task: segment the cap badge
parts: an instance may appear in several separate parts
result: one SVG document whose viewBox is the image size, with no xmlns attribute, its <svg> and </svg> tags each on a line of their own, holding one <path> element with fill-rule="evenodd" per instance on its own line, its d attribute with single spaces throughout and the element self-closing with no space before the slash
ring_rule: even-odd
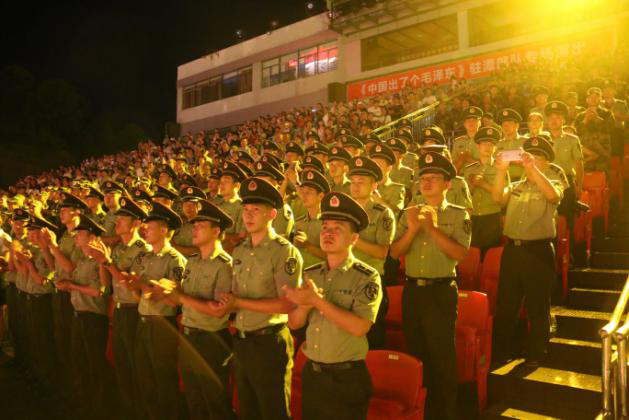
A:
<svg viewBox="0 0 629 420">
<path fill-rule="evenodd" d="M 487 134 L 491 135 L 492 133 L 493 135 L 493 129 L 489 128 L 487 131 Z"/>
<path fill-rule="evenodd" d="M 126 201 L 124 198 L 120 200 L 120 206 L 124 207 L 126 205 Z"/>
<path fill-rule="evenodd" d="M 432 163 L 433 161 L 433 157 L 431 155 L 427 155 L 425 159 L 425 162 L 428 163 Z"/>
<path fill-rule="evenodd" d="M 538 144 L 538 140 L 539 139 L 535 138 L 531 140 L 533 141 L 531 142 L 533 146 L 537 146 Z"/>
<path fill-rule="evenodd" d="M 250 191 L 256 191 L 257 189 L 257 183 L 254 181 L 252 181 L 250 182 L 248 187 Z"/>
<path fill-rule="evenodd" d="M 376 146 L 375 150 L 376 152 L 380 152 L 382 150 L 380 146 Z"/>
<path fill-rule="evenodd" d="M 425 135 L 430 135 L 430 130 L 428 129 L 426 130 L 425 131 Z"/>
<path fill-rule="evenodd" d="M 340 203 L 340 202 L 339 198 L 335 195 L 330 198 L 330 206 L 333 207 L 339 207 Z"/>
<path fill-rule="evenodd" d="M 551 106 L 552 109 L 557 108 L 557 103 L 552 103 Z"/>
<path fill-rule="evenodd" d="M 355 165 L 358 167 L 362 167 L 363 165 L 363 161 L 361 159 L 357 159 L 355 162 Z"/>
<path fill-rule="evenodd" d="M 509 115 L 508 114 L 508 111 L 503 111 L 502 115 L 505 116 Z"/>
<path fill-rule="evenodd" d="M 137 196 L 140 196 L 141 194 L 141 193 L 139 190 L 135 192 L 136 197 Z"/>
<path fill-rule="evenodd" d="M 312 172 L 308 172 L 307 175 L 307 179 L 311 180 L 315 177 L 314 176 Z"/>
<path fill-rule="evenodd" d="M 187 191 L 188 194 L 192 194 L 193 192 L 193 190 L 190 186 L 187 190 Z"/>
</svg>

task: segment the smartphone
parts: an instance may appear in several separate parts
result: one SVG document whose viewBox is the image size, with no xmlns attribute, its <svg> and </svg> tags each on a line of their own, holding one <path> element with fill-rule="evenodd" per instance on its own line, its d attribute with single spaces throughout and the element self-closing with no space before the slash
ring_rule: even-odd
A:
<svg viewBox="0 0 629 420">
<path fill-rule="evenodd" d="M 522 150 L 508 150 L 501 152 L 501 155 L 502 161 L 507 162 L 521 161 L 522 159 Z"/>
</svg>

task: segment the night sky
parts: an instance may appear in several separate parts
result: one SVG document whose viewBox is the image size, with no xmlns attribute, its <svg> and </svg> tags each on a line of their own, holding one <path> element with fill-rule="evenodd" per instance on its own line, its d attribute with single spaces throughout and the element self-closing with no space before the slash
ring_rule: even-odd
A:
<svg viewBox="0 0 629 420">
<path fill-rule="evenodd" d="M 142 1 L 129 0 L 89 1 L 51 1 L 41 4 L 25 1 L 11 1 L 3 0 L 0 15 L 1 68 L 16 64 L 29 70 L 37 80 L 62 79 L 74 86 L 90 103 L 91 107 L 107 113 L 117 119 L 138 123 L 151 136 L 162 136 L 164 122 L 176 120 L 176 67 L 216 49 L 221 49 L 236 42 L 235 30 L 243 28 L 249 38 L 267 31 L 272 20 L 278 20 L 281 26 L 306 18 L 305 1 L 295 0 L 164 0 Z M 319 0 L 316 8 L 322 12 L 326 4 Z"/>
</svg>

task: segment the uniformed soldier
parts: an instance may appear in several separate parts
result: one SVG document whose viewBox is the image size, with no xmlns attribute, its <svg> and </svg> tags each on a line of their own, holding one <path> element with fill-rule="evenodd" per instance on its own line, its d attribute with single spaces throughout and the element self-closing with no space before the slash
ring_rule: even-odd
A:
<svg viewBox="0 0 629 420">
<path fill-rule="evenodd" d="M 329 173 L 330 177 L 328 178 L 330 185 L 332 191 L 343 192 L 350 195 L 350 182 L 346 175 L 348 171 L 348 164 L 352 157 L 346 149 L 334 146 L 330 150 L 330 155 L 328 161 Z"/>
<path fill-rule="evenodd" d="M 305 153 L 303 147 L 298 143 L 294 141 L 291 141 L 286 144 L 285 151 L 285 159 L 288 164 L 294 164 L 303 160 Z"/>
<path fill-rule="evenodd" d="M 219 189 L 221 173 L 219 167 L 212 167 L 207 184 L 207 188 L 206 195 L 208 200 L 215 203 L 219 200 L 220 196 L 219 195 Z"/>
<path fill-rule="evenodd" d="M 457 388 L 455 338 L 455 327 L 458 297 L 456 281 L 456 264 L 465 258 L 470 244 L 471 232 L 471 220 L 465 208 L 450 204 L 445 197 L 450 181 L 457 174 L 454 165 L 441 154 L 430 152 L 421 156 L 419 177 L 422 196 L 426 199 L 426 205 L 408 207 L 401 218 L 395 241 L 391 248 L 391 255 L 394 259 L 406 254 L 406 271 L 407 281 L 404 287 L 402 299 L 402 313 L 404 333 L 409 352 L 423 361 L 425 382 L 428 392 L 426 411 L 427 419 L 457 419 L 456 410 Z"/>
<path fill-rule="evenodd" d="M 104 228 L 98 225 L 87 216 L 81 215 L 79 223 L 75 228 L 75 244 L 80 255 L 76 263 L 70 279 L 63 279 L 56 282 L 56 287 L 61 290 L 69 291 L 74 311 L 72 325 L 72 354 L 74 386 L 73 394 L 79 413 L 100 418 L 110 418 L 112 408 L 109 396 L 112 386 L 113 379 L 106 357 L 109 322 L 107 314 L 107 296 L 110 292 L 111 278 L 108 271 L 90 256 L 90 243 L 105 233 Z"/>
<path fill-rule="evenodd" d="M 403 141 L 407 149 L 406 153 L 401 157 L 402 164 L 412 169 L 414 169 L 417 165 L 419 158 L 417 150 L 413 149 L 416 145 L 410 128 L 403 128 L 398 128 L 396 137 Z"/>
<path fill-rule="evenodd" d="M 242 200 L 239 194 L 240 184 L 245 178 L 245 174 L 242 169 L 231 161 L 225 161 L 221 169 L 221 174 L 219 188 L 219 192 L 220 198 L 215 203 L 233 219 L 234 225 L 225 230 L 225 239 L 223 243 L 227 251 L 231 252 L 234 248 L 245 236 L 245 230 L 242 221 Z"/>
<path fill-rule="evenodd" d="M 283 203 L 282 196 L 274 186 L 259 178 L 248 178 L 241 183 L 240 194 L 243 200 L 243 221 L 249 235 L 233 252 L 233 293 L 223 295 L 221 302 L 230 310 L 235 310 L 234 326 L 237 330 L 234 343 L 235 373 L 241 419 L 247 420 L 270 419 L 290 419 L 290 400 L 293 342 L 286 324 L 288 313 L 294 306 L 284 298 L 283 286 L 297 287 L 301 282 L 302 258 L 297 249 L 285 239 L 275 233 L 271 225 Z"/>
<path fill-rule="evenodd" d="M 162 187 L 171 190 L 177 189 L 175 183 L 177 179 L 177 175 L 171 166 L 167 165 L 162 165 L 158 170 L 158 179 L 157 184 Z"/>
<path fill-rule="evenodd" d="M 106 230 L 102 238 L 103 242 L 110 246 L 115 245 L 120 239 L 115 233 L 115 222 L 116 218 L 115 214 L 119 207 L 119 202 L 120 198 L 123 194 L 126 195 L 126 190 L 118 183 L 111 181 L 107 181 L 102 185 L 104 196 L 104 203 L 108 209 L 107 213 L 103 219 L 102 227 Z"/>
<path fill-rule="evenodd" d="M 153 196 L 151 197 L 153 202 L 157 202 L 167 207 L 171 207 L 179 197 L 178 193 L 174 190 L 169 188 L 165 188 L 158 184 L 155 189 Z"/>
<path fill-rule="evenodd" d="M 507 108 L 500 111 L 497 119 L 501 127 L 503 137 L 496 147 L 496 153 L 513 150 L 521 150 L 524 142 L 524 138 L 520 136 L 518 130 L 523 117 L 514 109 Z M 512 181 L 516 181 L 524 174 L 524 170 L 521 164 L 514 162 L 515 163 L 509 166 L 509 176 Z"/>
<path fill-rule="evenodd" d="M 459 172 L 463 167 L 475 162 L 480 159 L 478 147 L 475 141 L 475 136 L 480 127 L 483 114 L 483 110 L 475 106 L 471 106 L 463 111 L 462 118 L 464 127 L 466 131 L 465 135 L 455 138 L 452 147 L 452 151 L 453 163 Z"/>
<path fill-rule="evenodd" d="M 85 201 L 89 208 L 90 212 L 89 216 L 100 225 L 104 225 L 106 214 L 102 207 L 102 203 L 104 199 L 104 194 L 98 189 L 90 185 L 89 190 L 86 196 Z"/>
<path fill-rule="evenodd" d="M 193 225 L 190 221 L 195 218 L 197 214 L 199 200 L 206 200 L 206 195 L 200 188 L 193 186 L 183 187 L 180 196 L 182 202 L 183 224 L 175 233 L 172 240 L 174 248 L 186 257 L 198 252 L 197 248 L 192 243 L 192 235 Z"/>
<path fill-rule="evenodd" d="M 291 206 L 285 201 L 278 215 L 274 220 L 272 226 L 277 233 L 286 238 L 289 238 L 293 230 L 295 220 Z M 267 181 L 280 191 L 280 186 L 285 179 L 285 176 L 269 162 L 258 162 L 255 167 L 254 175 Z M 312 156 L 308 156 L 305 159 L 315 160 Z"/>
<path fill-rule="evenodd" d="M 396 162 L 396 159 L 392 149 L 385 144 L 377 144 L 372 150 L 369 156 L 380 168 L 383 174 L 382 179 L 378 184 L 378 188 L 374 197 L 374 201 L 378 203 L 386 206 L 392 210 L 395 215 L 403 208 L 406 194 L 404 185 L 392 181 L 390 175 Z"/>
<path fill-rule="evenodd" d="M 494 199 L 507 206 L 504 228 L 504 234 L 509 240 L 503 251 L 500 268 L 500 280 L 497 295 L 493 342 L 494 362 L 499 363 L 514 356 L 511 345 L 523 298 L 530 325 L 527 365 L 536 367 L 545 355 L 549 338 L 550 293 L 555 277 L 555 256 L 552 242 L 556 234 L 555 218 L 557 206 L 561 200 L 563 188 L 561 182 L 548 179 L 538 167 L 538 160 L 553 161 L 554 153 L 549 142 L 542 138 L 533 138 L 527 146 L 528 152 L 522 153 L 522 163 L 526 175 L 519 181 L 507 185 L 506 175 L 508 163 L 502 161 L 501 154 L 497 156 L 496 165 L 498 169 L 494 186 Z"/>
<path fill-rule="evenodd" d="M 147 213 L 133 200 L 126 198 L 120 198 L 120 208 L 116 213 L 116 233 L 121 239 L 110 252 L 108 247 L 101 243 L 91 243 L 91 256 L 108 270 L 112 277 L 114 309 L 112 323 L 112 346 L 116 379 L 122 415 L 126 418 L 142 418 L 144 414 L 141 409 L 142 405 L 137 403 L 138 399 L 137 378 L 134 355 L 136 344 L 135 340 L 139 316 L 137 296 L 125 285 L 126 279 L 124 273 L 138 273 L 140 269 L 138 255 L 150 252 L 151 248 L 140 236 L 139 232 L 143 220 L 147 217 Z"/>
<path fill-rule="evenodd" d="M 232 289 L 232 258 L 222 249 L 221 240 L 223 232 L 234 223 L 227 214 L 215 205 L 200 199 L 198 215 L 190 221 L 194 224 L 193 243 L 201 252 L 191 256 L 188 260 L 181 285 L 172 281 L 164 288 L 174 302 L 180 303 L 183 307 L 182 325 L 184 338 L 179 346 L 179 364 L 184 384 L 190 419 L 208 419 L 227 420 L 236 418 L 231 407 L 232 396 L 229 378 L 232 354 L 232 338 L 228 329 L 228 315 L 219 301 L 223 293 L 229 293 Z"/>
<path fill-rule="evenodd" d="M 138 265 L 139 271 L 135 274 L 127 274 L 127 284 L 134 290 L 139 291 L 139 320 L 136 333 L 135 364 L 140 398 L 146 417 L 152 419 L 178 419 L 179 392 L 178 387 L 178 375 L 176 366 L 178 342 L 176 320 L 177 308 L 162 300 L 161 293 L 152 286 L 151 280 L 169 279 L 178 282 L 182 280 L 186 259 L 170 243 L 173 232 L 181 226 L 181 218 L 171 209 L 156 202 L 145 221 L 147 225 L 146 241 L 152 248 L 151 252 L 138 254 L 134 263 Z"/>
<path fill-rule="evenodd" d="M 404 165 L 402 162 L 402 157 L 407 153 L 407 148 L 403 141 L 398 138 L 394 137 L 387 140 L 386 143 L 393 151 L 396 161 L 389 176 L 392 181 L 404 185 L 407 194 L 409 194 L 413 183 L 413 169 Z"/>
<path fill-rule="evenodd" d="M 361 155 L 365 150 L 365 146 L 363 142 L 355 136 L 351 135 L 349 135 L 342 137 L 342 147 L 353 157 Z"/>
<path fill-rule="evenodd" d="M 300 197 L 307 211 L 305 215 L 295 220 L 295 234 L 292 241 L 295 246 L 300 250 L 303 260 L 303 265 L 307 267 L 322 261 L 325 256 L 320 247 L 319 235 L 321 227 L 321 220 L 319 220 L 321 199 L 331 190 L 329 184 L 322 173 L 314 170 L 307 170 L 301 173 L 301 184 L 299 190 Z"/>
<path fill-rule="evenodd" d="M 354 257 L 351 249 L 358 239 L 358 232 L 365 229 L 369 222 L 367 213 L 362 206 L 346 194 L 333 192 L 323 198 L 321 217 L 323 223 L 320 236 L 321 245 L 326 255 L 325 261 L 304 269 L 304 285 L 300 288 L 285 287 L 287 298 L 298 306 L 289 313 L 289 326 L 295 329 L 308 325 L 306 343 L 303 350 L 308 360 L 302 371 L 302 416 L 303 420 L 336 419 L 366 419 L 369 400 L 372 392 L 371 379 L 364 360 L 368 350 L 367 333 L 375 321 L 382 296 L 382 286 L 377 271 Z"/>
<path fill-rule="evenodd" d="M 481 127 L 474 138 L 478 147 L 480 160 L 465 167 L 462 173 L 471 189 L 473 206 L 471 212 L 472 228 L 471 245 L 480 249 L 483 257 L 487 249 L 499 245 L 502 234 L 501 213 L 501 206 L 493 198 L 492 192 L 497 170 L 494 159 L 495 146 L 500 141 L 501 135 L 500 130 L 495 127 Z"/>
<path fill-rule="evenodd" d="M 349 174 L 351 182 L 351 195 L 365 210 L 369 216 L 369 223 L 367 227 L 359 232 L 359 238 L 355 246 L 355 254 L 357 258 L 378 271 L 379 275 L 383 276 L 385 272 L 385 261 L 395 234 L 395 215 L 391 209 L 381 204 L 376 203 L 373 198 L 374 192 L 382 178 L 382 172 L 379 166 L 371 159 L 364 157 L 352 158 Z M 384 317 L 388 308 L 388 301 L 385 288 L 383 301 L 380 307 L 378 317 L 368 336 L 370 348 L 381 348 L 384 344 Z"/>
</svg>

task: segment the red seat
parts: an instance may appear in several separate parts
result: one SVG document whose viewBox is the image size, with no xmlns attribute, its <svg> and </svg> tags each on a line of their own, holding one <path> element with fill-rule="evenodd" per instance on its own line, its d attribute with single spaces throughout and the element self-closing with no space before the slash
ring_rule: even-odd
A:
<svg viewBox="0 0 629 420">
<path fill-rule="evenodd" d="M 480 290 L 481 259 L 481 253 L 479 248 L 471 247 L 468 252 L 464 260 L 459 263 L 457 267 L 457 282 L 459 286 L 459 289 L 466 290 Z"/>
<path fill-rule="evenodd" d="M 369 404 L 368 420 L 420 420 L 424 418 L 424 409 L 426 394 L 426 390 L 423 386 L 423 367 L 421 362 L 412 356 L 399 352 L 384 350 L 374 350 L 368 352 L 366 361 L 373 385 L 373 394 Z"/>
<path fill-rule="evenodd" d="M 562 282 L 564 300 L 567 296 L 568 290 L 568 273 L 570 258 L 570 233 L 567 224 L 567 219 L 563 216 L 558 217 L 557 230 L 557 252 L 556 256 L 557 266 L 557 270 L 561 276 Z"/>
<path fill-rule="evenodd" d="M 386 288 L 389 300 L 389 305 L 385 320 L 385 348 L 405 352 L 407 351 L 402 324 L 402 298 L 403 286 L 390 286 Z"/>
<path fill-rule="evenodd" d="M 604 221 L 604 231 L 607 232 L 608 228 L 609 200 L 609 189 L 605 172 L 585 172 L 583 179 L 583 189 L 589 193 L 590 202 L 589 204 L 594 218 L 603 217 Z"/>
<path fill-rule="evenodd" d="M 106 347 L 106 358 L 109 364 L 113 367 L 115 363 L 114 362 L 113 350 L 112 335 L 112 324 L 114 308 L 115 307 L 112 295 L 109 294 L 107 304 L 107 313 L 109 321 L 108 328 L 108 335 Z"/>
<path fill-rule="evenodd" d="M 301 377 L 301 373 L 308 359 L 303 352 L 304 342 L 295 354 L 294 359 L 294 364 L 292 372 L 291 387 L 291 408 L 292 418 L 295 420 L 301 420 L 301 398 L 302 394 Z"/>
<path fill-rule="evenodd" d="M 588 211 L 581 214 L 575 218 L 573 232 L 574 243 L 579 243 L 586 242 L 586 257 L 588 262 L 591 255 L 592 237 L 592 211 L 590 207 Z M 583 191 L 580 198 L 580 201 L 588 205 L 590 205 L 589 193 L 587 191 Z"/>
<path fill-rule="evenodd" d="M 494 248 L 490 248 L 486 253 L 484 258 L 481 272 L 480 287 L 480 291 L 486 293 L 489 303 L 490 314 L 494 315 L 500 271 L 500 263 L 504 247 L 496 247 Z"/>
<path fill-rule="evenodd" d="M 622 164 L 622 168 L 623 178 L 625 179 L 629 179 L 629 144 L 625 144 L 624 146 Z"/>
<path fill-rule="evenodd" d="M 611 165 L 610 178 L 610 191 L 611 197 L 616 197 L 618 201 L 620 208 L 624 207 L 623 206 L 623 194 L 624 188 L 622 163 L 620 157 L 612 157 L 610 161 Z"/>
<path fill-rule="evenodd" d="M 489 301 L 486 294 L 474 291 L 460 291 L 458 297 L 458 314 L 456 328 L 457 371 L 459 383 L 476 382 L 477 386 L 478 404 L 480 412 L 485 408 L 487 400 L 487 380 L 491 358 L 492 318 L 489 312 Z"/>
</svg>

